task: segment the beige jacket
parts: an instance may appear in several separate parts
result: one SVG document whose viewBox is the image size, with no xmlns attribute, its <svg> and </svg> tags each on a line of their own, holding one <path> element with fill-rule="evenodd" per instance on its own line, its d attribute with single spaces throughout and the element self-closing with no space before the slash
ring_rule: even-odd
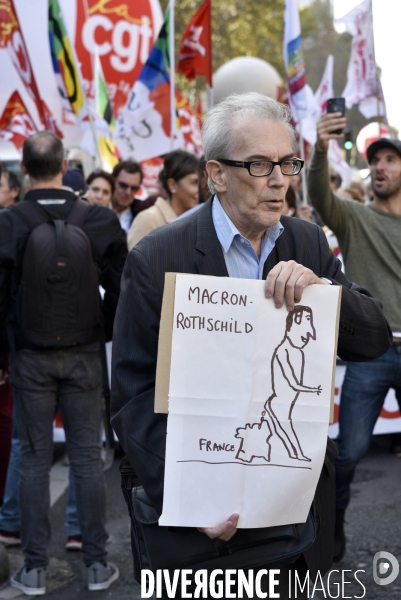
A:
<svg viewBox="0 0 401 600">
<path fill-rule="evenodd" d="M 135 218 L 128 233 L 127 241 L 129 250 L 131 250 L 142 238 L 155 229 L 161 226 L 169 223 L 177 217 L 169 202 L 161 197 L 159 197 L 153 206 L 140 212 Z"/>
</svg>

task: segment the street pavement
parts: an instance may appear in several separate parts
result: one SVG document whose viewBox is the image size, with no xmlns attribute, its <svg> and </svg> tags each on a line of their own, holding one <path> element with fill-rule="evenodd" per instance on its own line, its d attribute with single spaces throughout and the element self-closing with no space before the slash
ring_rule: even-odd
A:
<svg viewBox="0 0 401 600">
<path fill-rule="evenodd" d="M 310 588 L 310 597 L 320 600 L 324 598 L 365 598 L 369 600 L 401 600 L 401 574 L 393 584 L 380 586 L 373 582 L 373 556 L 380 551 L 391 552 L 401 563 L 401 459 L 388 453 L 388 437 L 376 436 L 369 452 L 359 465 L 352 489 L 352 501 L 346 515 L 347 550 L 344 560 L 331 568 L 339 571 L 331 574 L 329 587 L 325 576 L 322 585 L 319 581 L 312 597 L 313 582 Z M 80 552 L 65 551 L 66 537 L 64 527 L 67 492 L 63 493 L 53 504 L 51 512 L 52 538 L 48 553 L 51 557 L 47 587 L 49 600 L 103 600 L 112 598 L 118 600 L 135 600 L 140 598 L 140 587 L 134 580 L 132 572 L 132 558 L 130 550 L 129 520 L 125 503 L 121 492 L 118 466 L 120 458 L 116 458 L 111 468 L 106 472 L 108 531 L 112 536 L 112 541 L 108 546 L 108 559 L 118 565 L 121 574 L 119 580 L 107 590 L 94 593 L 87 592 L 85 575 L 80 558 Z M 8 551 L 11 569 L 17 569 L 22 563 L 22 551 L 14 547 Z M 7 587 L 0 591 L 0 600 L 26 597 L 15 590 Z M 64 476 L 59 466 L 53 472 L 59 483 L 68 479 L 68 467 L 64 467 Z M 357 576 L 366 590 L 354 579 L 355 570 L 360 570 Z M 345 581 L 352 581 L 340 587 L 342 576 Z"/>
</svg>

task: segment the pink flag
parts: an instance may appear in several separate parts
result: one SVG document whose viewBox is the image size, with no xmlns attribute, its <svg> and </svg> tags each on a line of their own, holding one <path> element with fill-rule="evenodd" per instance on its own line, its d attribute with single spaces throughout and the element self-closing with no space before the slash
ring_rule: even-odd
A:
<svg viewBox="0 0 401 600">
<path fill-rule="evenodd" d="M 347 83 L 342 95 L 346 100 L 346 105 L 348 109 L 357 104 L 364 117 L 368 119 L 375 116 L 384 116 L 386 111 L 380 83 L 376 67 L 374 48 L 372 7 L 371 0 L 365 0 L 341 18 L 336 20 L 335 24 L 343 24 L 353 37 L 350 59 L 347 72 Z"/>
</svg>

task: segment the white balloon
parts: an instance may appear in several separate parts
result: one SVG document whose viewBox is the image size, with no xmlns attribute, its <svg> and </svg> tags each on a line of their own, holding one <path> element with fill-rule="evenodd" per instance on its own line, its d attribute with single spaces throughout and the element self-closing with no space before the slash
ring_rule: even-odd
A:
<svg viewBox="0 0 401 600">
<path fill-rule="evenodd" d="M 283 91 L 283 82 L 277 70 L 269 63 L 257 57 L 241 56 L 228 61 L 215 72 L 213 78 L 214 98 L 215 104 L 232 93 L 241 93 L 254 91 L 273 98 L 280 101 Z"/>
</svg>

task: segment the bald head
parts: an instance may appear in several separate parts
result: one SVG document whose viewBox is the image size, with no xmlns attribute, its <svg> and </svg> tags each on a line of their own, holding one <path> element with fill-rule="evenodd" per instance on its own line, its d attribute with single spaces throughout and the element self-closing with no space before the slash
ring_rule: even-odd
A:
<svg viewBox="0 0 401 600">
<path fill-rule="evenodd" d="M 62 173 L 65 156 L 63 144 L 59 138 L 53 133 L 47 131 L 43 131 L 33 135 L 26 140 L 23 147 L 22 163 L 31 179 L 44 182 L 51 181 Z"/>
</svg>

